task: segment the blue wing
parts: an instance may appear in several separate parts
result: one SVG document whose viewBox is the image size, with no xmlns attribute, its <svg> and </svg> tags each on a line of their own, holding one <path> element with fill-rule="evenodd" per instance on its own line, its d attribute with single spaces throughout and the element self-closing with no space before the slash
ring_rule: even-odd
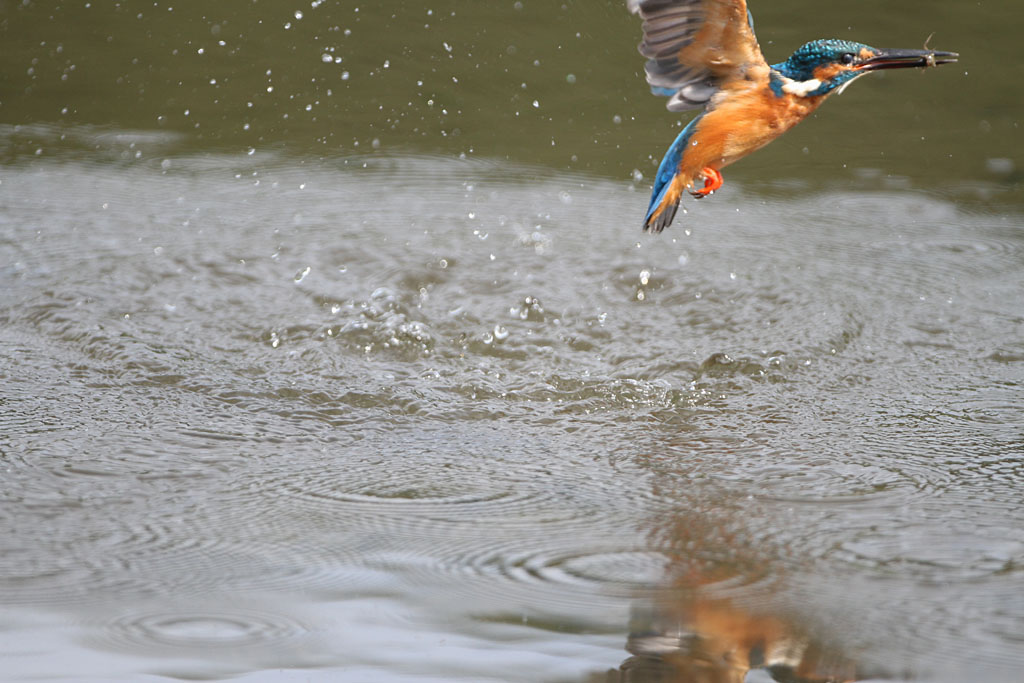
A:
<svg viewBox="0 0 1024 683">
<path fill-rule="evenodd" d="M 643 40 L 639 46 L 640 53 L 649 58 L 645 68 L 647 80 L 654 94 L 671 97 L 666 107 L 673 112 L 704 107 L 723 83 L 732 78 L 742 78 L 750 68 L 768 68 L 754 35 L 753 20 L 744 0 L 626 0 L 629 9 L 643 18 Z"/>
</svg>

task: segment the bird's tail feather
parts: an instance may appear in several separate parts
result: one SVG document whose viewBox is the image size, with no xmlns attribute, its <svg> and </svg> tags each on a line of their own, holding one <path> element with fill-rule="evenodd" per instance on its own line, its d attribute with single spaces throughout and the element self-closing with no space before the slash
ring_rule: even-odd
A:
<svg viewBox="0 0 1024 683">
<path fill-rule="evenodd" d="M 684 178 L 680 172 L 680 165 L 685 154 L 691 138 L 703 116 L 703 113 L 694 118 L 680 133 L 666 153 L 660 164 L 656 175 L 652 196 L 644 222 L 644 230 L 657 233 L 661 231 L 671 223 L 677 212 L 679 202 L 685 188 L 692 182 L 692 178 Z"/>
<path fill-rule="evenodd" d="M 643 230 L 654 233 L 660 233 L 671 224 L 677 212 L 682 194 L 682 187 L 683 183 L 681 177 L 677 173 L 670 182 L 665 184 L 658 195 L 653 200 L 644 222 Z"/>
</svg>

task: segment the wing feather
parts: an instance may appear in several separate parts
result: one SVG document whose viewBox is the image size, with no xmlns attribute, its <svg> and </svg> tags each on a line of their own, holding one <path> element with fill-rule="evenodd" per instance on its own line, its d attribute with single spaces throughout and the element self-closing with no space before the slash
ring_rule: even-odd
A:
<svg viewBox="0 0 1024 683">
<path fill-rule="evenodd" d="M 754 35 L 752 18 L 744 0 L 626 0 L 629 9 L 643 18 L 643 39 L 639 46 L 640 53 L 648 59 L 645 69 L 648 82 L 656 94 L 671 96 L 667 106 L 672 112 L 704 107 L 721 86 L 731 80 L 744 78 L 751 69 L 768 68 Z"/>
</svg>

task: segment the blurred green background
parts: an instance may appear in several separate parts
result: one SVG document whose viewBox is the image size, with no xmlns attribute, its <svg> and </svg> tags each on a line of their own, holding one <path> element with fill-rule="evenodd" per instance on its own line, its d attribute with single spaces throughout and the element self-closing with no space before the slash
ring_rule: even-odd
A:
<svg viewBox="0 0 1024 683">
<path fill-rule="evenodd" d="M 162 154 L 273 149 L 301 158 L 365 153 L 469 155 L 628 179 L 636 168 L 648 179 L 683 118 L 664 110 L 664 99 L 651 96 L 642 77 L 643 59 L 636 51 L 641 24 L 618 0 L 579 2 L 415 0 L 380 3 L 322 0 L 159 0 L 152 2 L 0 0 L 4 58 L 0 64 L 0 158 L 7 160 L 75 151 L 75 136 L 59 134 L 83 126 L 179 134 Z M 810 121 L 729 171 L 728 180 L 758 180 L 749 189 L 800 188 L 827 182 L 879 183 L 887 179 L 976 200 L 1020 203 L 1024 66 L 1018 54 L 1024 4 L 988 1 L 822 3 L 805 0 L 761 2 L 751 2 L 760 41 L 769 62 L 781 61 L 799 44 L 818 37 L 846 37 L 882 47 L 920 47 L 932 32 L 931 47 L 961 52 L 961 64 L 924 72 L 874 74 L 829 103 Z M 150 153 L 141 143 L 134 156 Z"/>
</svg>

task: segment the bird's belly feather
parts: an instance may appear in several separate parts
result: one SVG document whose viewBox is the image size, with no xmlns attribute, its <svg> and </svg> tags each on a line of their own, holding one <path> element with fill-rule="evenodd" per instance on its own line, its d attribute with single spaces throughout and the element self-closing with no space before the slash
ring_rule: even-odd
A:
<svg viewBox="0 0 1024 683">
<path fill-rule="evenodd" d="M 722 99 L 704 118 L 694 136 L 698 144 L 688 151 L 691 158 L 682 160 L 681 170 L 694 170 L 694 176 L 705 166 L 720 169 L 763 147 L 801 121 L 820 105 L 824 97 L 807 98 L 777 97 L 765 88 L 735 94 Z"/>
</svg>

